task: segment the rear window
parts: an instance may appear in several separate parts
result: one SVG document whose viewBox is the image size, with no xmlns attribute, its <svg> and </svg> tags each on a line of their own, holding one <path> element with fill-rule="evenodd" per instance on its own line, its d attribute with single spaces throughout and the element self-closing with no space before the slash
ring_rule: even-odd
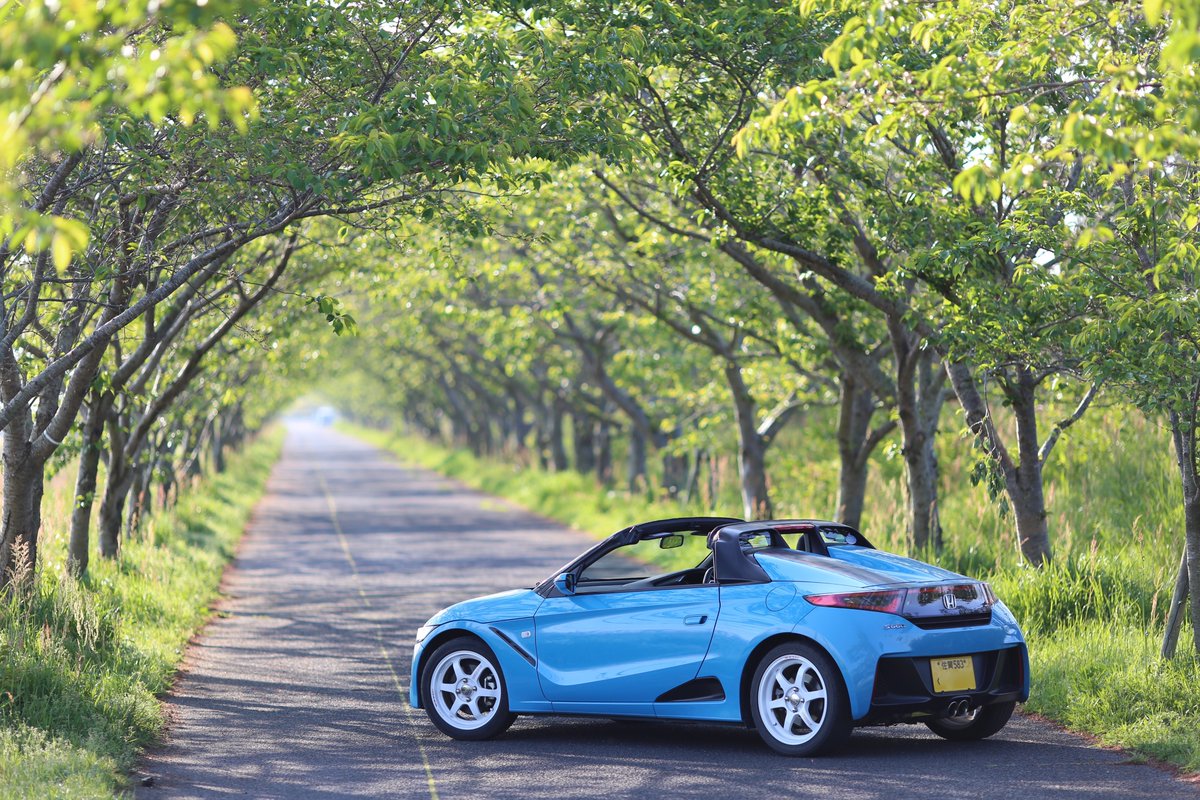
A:
<svg viewBox="0 0 1200 800">
<path fill-rule="evenodd" d="M 751 552 L 770 547 L 772 543 L 770 533 L 766 531 L 759 531 L 746 534 L 742 534 L 739 538 L 739 542 L 741 549 L 745 552 Z"/>
<path fill-rule="evenodd" d="M 859 538 L 852 532 L 842 529 L 820 528 L 819 532 L 822 539 L 827 546 L 842 546 L 859 544 Z"/>
<path fill-rule="evenodd" d="M 826 547 L 855 546 L 862 546 L 865 542 L 860 535 L 856 535 L 854 531 L 839 527 L 826 526 L 822 527 L 809 525 L 804 528 L 810 534 L 815 530 Z M 804 542 L 804 533 L 794 532 L 794 529 L 786 529 L 782 532 L 785 541 L 790 548 L 802 551 L 808 550 Z"/>
</svg>

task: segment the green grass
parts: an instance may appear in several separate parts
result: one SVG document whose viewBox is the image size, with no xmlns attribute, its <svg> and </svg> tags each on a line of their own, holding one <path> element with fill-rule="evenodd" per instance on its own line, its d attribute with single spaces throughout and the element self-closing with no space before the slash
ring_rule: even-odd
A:
<svg viewBox="0 0 1200 800">
<path fill-rule="evenodd" d="M 986 578 L 1021 621 L 1030 643 L 1034 689 L 1026 708 L 1145 757 L 1163 759 L 1191 771 L 1200 770 L 1200 662 L 1191 652 L 1191 627 L 1186 624 L 1180 640 L 1181 655 L 1167 664 L 1157 654 L 1182 543 L 1183 522 L 1180 495 L 1165 431 L 1135 412 L 1111 407 L 1096 410 L 1069 431 L 1046 468 L 1049 521 L 1057 560 L 1047 569 L 1035 570 L 1019 564 L 1011 519 L 968 477 L 977 454 L 964 439 L 945 434 L 940 439 L 942 520 L 946 541 L 941 554 L 917 554 L 954 570 Z M 346 430 L 421 465 L 600 537 L 638 520 L 699 513 L 741 515 L 732 456 L 716 458 L 717 493 L 689 506 L 598 487 L 593 479 L 573 473 L 549 473 L 528 465 L 479 458 L 417 438 L 344 424 Z M 827 420 L 812 419 L 786 431 L 773 449 L 770 466 L 777 517 L 821 517 L 834 513 L 838 458 Z M 873 462 L 862 528 L 879 547 L 905 552 L 902 465 L 894 447 L 882 449 Z M 664 567 L 690 566 L 700 555 L 689 547 L 655 552 Z M 957 424 L 949 414 L 943 429 L 950 430 Z"/>
<path fill-rule="evenodd" d="M 1030 643 L 1034 667 L 1035 689 L 1026 707 L 1076 730 L 1093 733 L 1106 743 L 1122 746 L 1140 755 L 1172 763 L 1194 772 L 1200 768 L 1200 697 L 1195 690 L 1200 684 L 1200 662 L 1191 653 L 1168 662 L 1159 659 L 1159 639 L 1131 625 L 1119 626 L 1107 620 L 1092 620 L 1065 626 L 1051 635 L 1035 635 Z M 1189 650 L 1186 637 L 1180 650 Z"/>
<path fill-rule="evenodd" d="M 273 431 L 230 459 L 227 472 L 209 477 L 184 494 L 172 510 L 151 516 L 139 537 L 125 543 L 118 561 L 94 560 L 87 578 L 79 582 L 65 576 L 63 566 L 70 493 L 68 476 L 53 483 L 47 495 L 40 575 L 29 593 L 0 601 L 0 798 L 110 798 L 121 789 L 140 749 L 156 740 L 165 722 L 158 695 L 169 689 L 188 640 L 206 620 L 225 564 L 229 561 L 280 450 L 283 431 Z"/>
</svg>

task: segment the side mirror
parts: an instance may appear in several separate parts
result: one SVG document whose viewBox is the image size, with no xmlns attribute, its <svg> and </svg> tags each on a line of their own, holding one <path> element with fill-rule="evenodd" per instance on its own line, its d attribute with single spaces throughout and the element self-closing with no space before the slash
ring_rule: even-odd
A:
<svg viewBox="0 0 1200 800">
<path fill-rule="evenodd" d="M 679 547 L 684 544 L 684 536 L 680 534 L 673 534 L 659 538 L 659 545 L 660 549 L 671 549 Z"/>
<path fill-rule="evenodd" d="M 564 572 L 557 576 L 554 581 L 555 588 L 563 595 L 572 595 L 575 593 L 576 581 L 576 577 L 574 573 L 568 572 Z"/>
</svg>

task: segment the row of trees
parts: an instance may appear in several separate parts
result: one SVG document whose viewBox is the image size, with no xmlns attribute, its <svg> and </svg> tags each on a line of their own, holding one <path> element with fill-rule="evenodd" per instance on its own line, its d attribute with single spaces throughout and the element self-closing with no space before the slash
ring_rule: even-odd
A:
<svg viewBox="0 0 1200 800">
<path fill-rule="evenodd" d="M 1200 302 L 1197 298 L 1195 123 L 1192 16 L 1178 8 L 1172 24 L 1138 2 L 796 3 L 716 2 L 547 5 L 532 18 L 575 34 L 620 29 L 637 79 L 595 97 L 624 121 L 625 153 L 559 171 L 548 189 L 469 203 L 469 212 L 489 234 L 472 243 L 446 236 L 415 259 L 433 266 L 373 294 L 370 314 L 403 367 L 383 373 L 413 426 L 435 435 L 447 433 L 481 451 L 533 441 L 547 465 L 605 472 L 617 431 L 626 443 L 629 488 L 644 486 L 648 452 L 660 452 L 665 490 L 687 492 L 695 480 L 697 451 L 687 445 L 712 418 L 715 397 L 737 436 L 741 490 L 747 516 L 772 513 L 765 454 L 782 426 L 811 404 L 838 404 L 839 517 L 853 523 L 861 514 L 868 456 L 896 430 L 905 466 L 910 544 L 935 548 L 940 540 L 935 439 L 945 402 L 955 402 L 980 453 L 977 475 L 1011 511 L 1023 559 L 1040 566 L 1054 556 L 1042 473 L 1050 455 L 1101 392 L 1167 419 L 1183 488 L 1187 547 L 1178 586 L 1200 581 L 1200 508 L 1197 413 L 1200 390 Z M 1070 403 L 1051 416 L 1049 398 L 1066 393 Z"/>
<path fill-rule="evenodd" d="M 608 474 L 619 435 L 631 489 L 644 488 L 656 452 L 667 491 L 690 491 L 700 474 L 702 430 L 729 419 L 738 441 L 739 483 L 748 516 L 772 513 L 766 454 L 782 428 L 813 404 L 837 405 L 841 518 L 859 519 L 870 454 L 896 432 L 904 460 L 911 546 L 936 547 L 941 539 L 935 440 L 946 402 L 957 403 L 981 455 L 978 475 L 1011 507 L 1023 558 L 1038 566 L 1053 558 L 1042 472 L 1051 452 L 1102 390 L 1168 419 L 1184 493 L 1187 532 L 1180 591 L 1200 581 L 1199 383 L 1196 281 L 1197 3 L 1059 0 L 896 4 L 888 0 L 631 2 L 398 0 L 366 4 L 136 1 L 114 7 L 39 1 L 0 8 L 0 427 L 4 435 L 0 584 L 36 568 L 41 499 L 48 469 L 79 453 L 71 565 L 86 569 L 92 505 L 98 500 L 100 553 L 111 556 L 154 482 L 185 465 L 200 441 L 218 443 L 274 393 L 257 389 L 305 352 L 307 307 L 341 333 L 357 327 L 338 300 L 320 293 L 341 268 L 369 263 L 351 287 L 366 296 L 375 350 L 360 362 L 381 371 L 393 355 L 404 367 L 382 374 L 414 423 L 433 433 L 446 427 L 481 451 L 534 438 L 548 464 Z M 1069 410 L 1048 420 L 1046 396 L 1073 392 Z M 1013 429 L 998 425 L 992 404 L 1004 404 Z"/>
<path fill-rule="evenodd" d="M 32 1 L 0 7 L 0 428 L 3 432 L 3 514 L 0 529 L 0 587 L 32 573 L 37 566 L 42 496 L 49 471 L 78 454 L 78 476 L 69 561 L 78 574 L 88 567 L 93 505 L 98 505 L 100 554 L 116 555 L 122 528 L 137 520 L 152 480 L 171 484 L 205 446 L 219 456 L 222 443 L 283 394 L 263 389 L 312 347 L 307 319 L 325 317 L 336 333 L 354 329 L 338 300 L 320 293 L 343 265 L 336 249 L 407 217 L 438 218 L 460 187 L 486 178 L 521 182 L 532 158 L 552 163 L 605 148 L 607 117 L 576 101 L 583 90 L 615 89 L 621 74 L 582 74 L 576 47 L 604 54 L 610 35 L 563 42 L 510 16 L 508 5 L 482 10 L 452 1 L 418 0 L 349 5 L 293 1 L 260 5 L 232 0 L 91 4 Z"/>
</svg>

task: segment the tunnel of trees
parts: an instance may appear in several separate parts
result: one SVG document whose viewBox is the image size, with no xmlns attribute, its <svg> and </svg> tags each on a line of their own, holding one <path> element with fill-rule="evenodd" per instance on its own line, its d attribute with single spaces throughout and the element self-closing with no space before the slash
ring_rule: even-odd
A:
<svg viewBox="0 0 1200 800">
<path fill-rule="evenodd" d="M 68 567 L 83 576 L 92 557 L 115 558 L 148 509 L 171 503 L 180 486 L 245 439 L 298 394 L 316 386 L 363 419 L 395 420 L 429 438 L 554 471 L 575 470 L 626 493 L 696 499 L 729 462 L 745 516 L 769 517 L 788 488 L 771 478 L 773 448 L 817 418 L 837 446 L 837 518 L 859 524 L 874 460 L 888 447 L 900 459 L 907 547 L 932 553 L 956 532 L 943 527 L 938 438 L 964 436 L 975 452 L 973 473 L 1006 512 L 1020 560 L 1039 568 L 1056 557 L 1044 468 L 1098 403 L 1146 415 L 1168 431 L 1160 457 L 1174 465 L 1184 507 L 1171 558 L 1183 551 L 1170 609 L 1175 623 L 1200 575 L 1200 320 L 1197 182 L 1199 5 L 1192 2 L 813 2 L 458 2 L 414 0 L 360 4 L 137 1 L 110 5 L 33 2 L 0 8 L 0 428 L 3 432 L 0 585 L 10 592 L 37 573 L 43 496 L 49 478 L 66 469 L 75 476 Z"/>
</svg>

